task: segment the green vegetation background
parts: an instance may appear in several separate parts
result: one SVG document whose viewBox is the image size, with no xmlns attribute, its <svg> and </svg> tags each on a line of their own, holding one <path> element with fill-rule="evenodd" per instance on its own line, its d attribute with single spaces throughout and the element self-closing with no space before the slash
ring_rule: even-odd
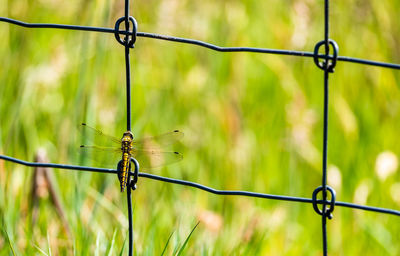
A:
<svg viewBox="0 0 400 256">
<path fill-rule="evenodd" d="M 133 132 L 138 137 L 179 129 L 185 133 L 185 138 L 176 148 L 184 154 L 184 161 L 150 173 L 198 182 L 220 189 L 245 190 L 275 194 L 308 197 L 321 182 L 321 162 L 323 95 L 323 74 L 309 58 L 243 53 L 218 53 L 194 46 L 138 38 L 135 49 L 131 52 L 133 84 L 132 95 Z M 84 121 L 120 138 L 126 127 L 124 51 L 111 34 L 24 28 L 0 23 L 0 153 L 31 161 L 40 148 L 45 148 L 50 162 L 95 165 L 75 154 L 81 142 L 77 126 Z M 161 255 L 171 235 L 165 255 L 177 253 L 196 223 L 201 221 L 182 253 L 189 255 L 321 255 L 321 219 L 313 210 L 311 205 L 240 197 L 222 197 L 189 188 L 141 179 L 133 195 L 135 251 L 137 255 Z M 337 192 L 337 200 L 397 209 L 400 207 L 400 174 L 398 170 L 400 113 L 399 71 L 340 62 L 330 80 L 329 135 L 329 183 Z M 127 222 L 126 195 L 120 193 L 117 177 L 111 175 L 53 170 L 71 233 L 66 233 L 46 190 L 42 193 L 37 223 L 32 225 L 30 204 L 33 169 L 0 161 L 0 255 L 10 255 L 12 246 L 18 255 L 48 254 L 115 255 L 127 251 Z M 219 1 L 165 0 L 132 1 L 131 12 L 138 22 L 140 31 L 198 39 L 224 46 L 245 46 L 312 51 L 315 44 L 323 38 L 323 1 L 309 0 Z M 400 42 L 399 1 L 338 0 L 331 3 L 331 37 L 340 45 L 340 55 L 400 63 Z M 329 255 L 400 255 L 400 223 L 398 217 L 336 207 L 333 220 L 328 221 Z M 25 21 L 113 27 L 117 19 L 123 15 L 123 1 L 0 0 L 0 15 Z"/>
</svg>

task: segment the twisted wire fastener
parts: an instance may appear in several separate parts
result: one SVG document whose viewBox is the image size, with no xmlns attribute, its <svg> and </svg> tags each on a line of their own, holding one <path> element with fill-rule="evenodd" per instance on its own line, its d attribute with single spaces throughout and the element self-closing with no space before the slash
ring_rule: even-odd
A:
<svg viewBox="0 0 400 256">
<path fill-rule="evenodd" d="M 336 198 L 336 193 L 334 189 L 329 186 L 326 186 L 326 190 L 330 192 L 331 196 L 330 204 L 329 205 L 330 207 L 326 209 L 325 207 L 325 212 L 321 211 L 318 207 L 317 197 L 318 193 L 324 189 L 323 186 L 319 186 L 319 187 L 315 189 L 313 193 L 312 198 L 313 207 L 316 213 L 320 215 L 324 215 L 328 217 L 330 219 L 332 219 L 333 216 L 332 213 L 334 209 Z M 326 202 L 322 203 L 325 204 L 326 204 Z"/>
<path fill-rule="evenodd" d="M 125 17 L 122 17 L 117 20 L 115 24 L 114 34 L 117 41 L 122 45 L 128 45 L 128 47 L 133 48 L 134 48 L 134 44 L 136 41 L 137 28 L 138 26 L 136 20 L 131 16 L 129 16 L 129 20 L 132 24 L 132 31 L 125 30 L 128 33 L 124 39 L 121 39 L 119 31 L 120 25 L 124 20 L 125 22 Z M 128 42 L 125 41 L 128 40 Z"/>
<path fill-rule="evenodd" d="M 330 46 L 332 46 L 333 50 L 333 57 L 328 59 L 328 55 L 327 57 L 326 55 L 324 60 L 320 62 L 318 57 L 319 53 L 319 49 L 322 45 L 326 45 L 324 40 L 319 42 L 315 45 L 314 52 L 314 62 L 317 66 L 319 68 L 323 70 L 325 70 L 327 64 L 327 70 L 328 72 L 333 73 L 337 62 L 339 50 L 339 46 L 338 45 L 334 40 L 330 39 L 328 41 Z M 325 51 L 328 52 L 330 51 Z"/>
<path fill-rule="evenodd" d="M 132 158 L 130 159 L 131 165 L 130 163 L 129 169 L 130 171 L 131 170 L 132 162 L 134 166 L 133 178 L 131 181 L 130 179 L 131 175 L 129 170 L 129 172 L 128 180 L 130 180 L 130 181 L 128 185 L 132 190 L 136 190 L 136 184 L 138 180 L 139 170 L 139 165 L 138 161 L 134 158 Z"/>
<path fill-rule="evenodd" d="M 138 161 L 134 158 L 131 157 L 130 162 L 128 168 L 128 174 L 127 178 L 126 183 L 126 187 L 129 189 L 130 187 L 132 190 L 136 190 L 136 184 L 138 180 L 139 172 L 139 165 Z M 117 166 L 117 174 L 120 181 L 121 181 L 122 173 L 122 162 L 124 161 L 120 160 Z M 132 162 L 134 166 L 134 172 L 131 172 Z M 125 185 L 121 185 L 121 186 L 125 186 Z"/>
</svg>

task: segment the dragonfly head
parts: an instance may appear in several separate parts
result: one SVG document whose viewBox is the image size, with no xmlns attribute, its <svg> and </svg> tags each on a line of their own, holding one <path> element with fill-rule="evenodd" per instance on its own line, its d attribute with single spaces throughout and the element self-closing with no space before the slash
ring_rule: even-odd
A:
<svg viewBox="0 0 400 256">
<path fill-rule="evenodd" d="M 131 142 L 133 139 L 133 133 L 131 131 L 128 131 L 124 132 L 122 139 L 122 142 Z"/>
</svg>

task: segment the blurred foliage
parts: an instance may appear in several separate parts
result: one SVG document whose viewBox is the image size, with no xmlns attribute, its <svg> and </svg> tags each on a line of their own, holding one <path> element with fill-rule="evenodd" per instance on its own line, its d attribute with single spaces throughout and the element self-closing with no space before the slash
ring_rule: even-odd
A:
<svg viewBox="0 0 400 256">
<path fill-rule="evenodd" d="M 322 117 L 323 111 L 323 74 L 309 58 L 243 53 L 218 53 L 194 46 L 139 38 L 131 54 L 133 82 L 132 91 L 133 133 L 138 137 L 157 134 L 176 129 L 184 130 L 185 138 L 176 148 L 185 155 L 182 162 L 152 172 L 157 174 L 194 181 L 221 189 L 234 189 L 295 196 L 309 197 L 321 181 Z M 92 165 L 76 153 L 81 140 L 77 127 L 83 121 L 119 138 L 126 128 L 124 51 L 111 34 L 41 29 L 27 29 L 1 22 L 0 36 L 0 153 L 31 161 L 40 148 L 45 148 L 51 162 Z M 309 205 L 239 197 L 222 197 L 180 186 L 140 179 L 137 190 L 133 193 L 135 250 L 137 255 L 160 255 L 166 246 L 165 256 L 179 251 L 195 224 L 200 221 L 182 253 L 190 255 L 321 255 L 321 219 Z M 330 80 L 328 183 L 337 191 L 338 200 L 398 209 L 400 205 L 400 174 L 398 170 L 400 113 L 399 71 L 340 62 Z M 120 193 L 117 176 L 61 170 L 54 171 L 72 234 L 66 233 L 48 196 L 44 195 L 39 205 L 40 213 L 36 224 L 32 225 L 30 204 L 33 169 L 0 161 L 0 254 L 11 254 L 11 245 L 17 254 L 44 254 L 114 255 L 127 250 L 126 196 Z M 323 39 L 323 1 L 309 0 L 227 1 L 149 0 L 132 2 L 131 11 L 138 22 L 140 31 L 193 38 L 223 46 L 245 46 L 312 51 L 315 43 Z M 398 17 L 400 1 L 358 0 L 338 0 L 331 3 L 331 37 L 340 45 L 340 55 L 396 63 L 400 63 L 400 25 Z M 398 217 L 337 207 L 328 225 L 329 251 L 331 255 L 400 255 L 400 226 Z M 116 20 L 123 15 L 123 1 L 0 0 L 0 15 L 25 21 L 113 27 Z"/>
</svg>

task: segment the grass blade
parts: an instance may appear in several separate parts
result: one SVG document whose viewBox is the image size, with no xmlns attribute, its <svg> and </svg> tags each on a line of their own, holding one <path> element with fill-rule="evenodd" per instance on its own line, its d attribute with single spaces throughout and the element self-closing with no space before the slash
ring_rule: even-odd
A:
<svg viewBox="0 0 400 256">
<path fill-rule="evenodd" d="M 44 255 L 48 256 L 48 254 L 38 246 L 37 245 L 33 245 L 38 251 Z"/>
<path fill-rule="evenodd" d="M 99 256 L 99 252 L 100 240 L 100 231 L 97 232 L 96 243 L 95 256 Z"/>
<path fill-rule="evenodd" d="M 7 229 L 3 229 L 4 233 L 5 232 L 7 239 L 8 244 L 11 249 L 13 255 L 15 256 L 16 255 L 10 239 L 7 231 L 5 230 Z"/>
<path fill-rule="evenodd" d="M 125 247 L 126 241 L 128 236 L 125 236 L 124 242 L 122 246 L 121 250 L 119 254 L 119 256 L 122 256 L 123 254 L 124 249 Z"/>
<path fill-rule="evenodd" d="M 171 233 L 165 245 L 161 255 L 162 256 L 164 255 L 167 248 L 169 244 L 171 238 L 174 233 L 174 231 L 172 232 Z"/>
<path fill-rule="evenodd" d="M 199 224 L 201 222 L 197 222 L 197 223 L 191 231 L 190 234 L 189 234 L 181 248 L 179 250 L 177 254 L 177 256 L 180 256 L 183 251 L 185 248 L 190 238 L 195 230 Z"/>
<path fill-rule="evenodd" d="M 47 232 L 47 238 L 48 246 L 49 256 L 52 256 L 50 242 L 49 234 Z"/>
<path fill-rule="evenodd" d="M 116 229 L 113 234 L 113 238 L 112 239 L 111 244 L 108 251 L 108 256 L 114 255 L 112 253 L 115 242 L 116 233 Z"/>
</svg>

